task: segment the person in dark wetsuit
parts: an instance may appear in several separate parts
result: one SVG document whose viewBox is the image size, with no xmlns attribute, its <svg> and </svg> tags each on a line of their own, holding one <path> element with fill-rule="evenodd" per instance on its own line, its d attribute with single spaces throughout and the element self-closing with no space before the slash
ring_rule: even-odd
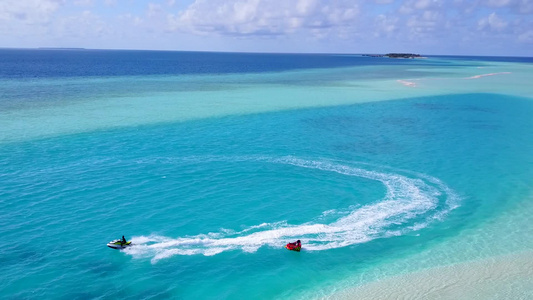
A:
<svg viewBox="0 0 533 300">
<path fill-rule="evenodd" d="M 127 242 L 124 236 L 122 236 L 122 238 L 120 242 L 121 242 L 121 245 L 123 245 L 127 243 Z"/>
</svg>

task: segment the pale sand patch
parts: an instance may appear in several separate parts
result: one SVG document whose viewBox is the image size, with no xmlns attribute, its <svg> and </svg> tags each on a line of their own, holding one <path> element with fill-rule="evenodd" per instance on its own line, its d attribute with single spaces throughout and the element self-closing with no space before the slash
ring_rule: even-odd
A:
<svg viewBox="0 0 533 300">
<path fill-rule="evenodd" d="M 403 80 L 397 80 L 397 82 L 398 82 L 405 86 L 412 87 L 416 87 L 416 83 L 414 82 Z"/>
<path fill-rule="evenodd" d="M 434 268 L 373 282 L 354 288 L 350 288 L 324 298 L 327 299 L 465 299 L 533 299 L 533 250 L 521 253 L 456 264 L 449 266 Z"/>
<path fill-rule="evenodd" d="M 494 73 L 482 74 L 473 76 L 465 78 L 466 79 L 478 79 L 483 77 L 499 75 L 507 74 L 511 74 L 511 72 L 496 72 L 498 73 Z"/>
</svg>

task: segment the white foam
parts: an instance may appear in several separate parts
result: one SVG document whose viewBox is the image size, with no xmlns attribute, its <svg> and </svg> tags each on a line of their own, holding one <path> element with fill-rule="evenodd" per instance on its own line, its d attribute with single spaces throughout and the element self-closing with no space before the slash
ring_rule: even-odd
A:
<svg viewBox="0 0 533 300">
<path fill-rule="evenodd" d="M 373 240 L 377 238 L 385 238 L 423 229 L 436 220 L 441 220 L 450 211 L 458 206 L 459 197 L 448 187 L 438 179 L 427 175 L 415 173 L 410 175 L 416 178 L 393 173 L 378 172 L 352 166 L 348 163 L 342 163 L 323 160 L 306 160 L 294 157 L 271 158 L 267 157 L 240 157 L 236 158 L 218 157 L 203 158 L 200 161 L 250 161 L 274 163 L 314 169 L 379 181 L 387 188 L 385 198 L 363 206 L 354 206 L 351 212 L 328 224 L 310 222 L 298 225 L 292 225 L 284 221 L 273 223 L 264 223 L 246 228 L 239 232 L 223 229 L 218 232 L 186 237 L 170 238 L 156 235 L 136 237 L 132 240 L 136 245 L 124 251 L 136 257 L 152 257 L 152 263 L 176 255 L 214 255 L 227 251 L 240 250 L 246 252 L 254 252 L 261 247 L 266 246 L 278 248 L 283 246 L 288 240 L 301 239 L 306 251 L 316 251 L 344 247 Z M 332 214 L 336 210 L 326 210 L 321 216 Z"/>
</svg>

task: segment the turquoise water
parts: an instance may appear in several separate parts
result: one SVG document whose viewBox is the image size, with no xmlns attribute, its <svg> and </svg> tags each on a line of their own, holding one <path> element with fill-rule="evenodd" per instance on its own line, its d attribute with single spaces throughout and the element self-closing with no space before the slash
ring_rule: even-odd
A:
<svg viewBox="0 0 533 300">
<path fill-rule="evenodd" d="M 2 142 L 0 146 L 0 279 L 0 295 L 6 298 L 126 298 L 243 299 L 272 299 L 296 293 L 320 298 L 346 278 L 359 278 L 352 282 L 356 284 L 406 272 L 404 266 L 394 263 L 445 244 L 471 230 L 482 230 L 461 241 L 463 253 L 448 252 L 449 263 L 533 249 L 527 236 L 514 236 L 513 241 L 492 239 L 486 249 L 476 249 L 469 239 L 485 239 L 482 229 L 504 214 L 511 228 L 531 225 L 510 213 L 531 200 L 533 171 L 533 103 L 530 98 L 531 64 L 491 62 L 434 58 L 426 62 L 409 62 L 327 68 L 313 64 L 306 69 L 267 70 L 263 73 L 222 71 L 218 74 L 203 75 L 147 74 L 134 76 L 93 74 L 77 77 L 3 78 Z M 124 234 L 136 245 L 125 251 L 111 250 L 104 245 Z M 304 247 L 301 253 L 286 251 L 284 244 L 301 238 Z M 413 271 L 448 263 L 441 261 L 413 267 Z M 490 76 L 468 81 L 465 77 L 492 73 L 511 72 Z M 508 93 L 498 93 L 506 84 L 520 87 Z M 395 82 L 407 78 L 418 85 L 414 88 Z M 385 267 L 389 271 L 366 277 L 367 272 Z"/>
</svg>

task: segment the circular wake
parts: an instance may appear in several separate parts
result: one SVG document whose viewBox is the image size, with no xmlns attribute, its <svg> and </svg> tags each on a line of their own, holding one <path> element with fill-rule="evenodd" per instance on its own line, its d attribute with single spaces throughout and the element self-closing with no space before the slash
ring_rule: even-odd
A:
<svg viewBox="0 0 533 300">
<path fill-rule="evenodd" d="M 343 163 L 320 160 L 308 160 L 292 157 L 273 158 L 265 157 L 239 157 L 237 161 L 259 161 L 314 169 L 373 180 L 381 182 L 386 187 L 386 194 L 384 198 L 367 205 L 355 208 L 347 214 L 328 224 L 310 222 L 298 225 L 287 224 L 284 220 L 276 223 L 264 223 L 236 232 L 230 230 L 193 236 L 174 238 L 159 236 L 148 236 L 134 237 L 132 240 L 135 246 L 123 251 L 136 257 L 152 257 L 152 263 L 176 255 L 214 255 L 225 251 L 240 250 L 247 252 L 254 252 L 262 246 L 281 247 L 290 240 L 301 239 L 306 251 L 313 251 L 337 248 L 367 242 L 375 239 L 401 235 L 427 227 L 433 221 L 442 219 L 447 213 L 458 206 L 459 197 L 443 183 L 436 178 L 421 174 L 409 174 L 415 178 L 398 174 L 373 171 Z M 218 157 L 203 158 L 198 161 L 224 161 L 230 159 Z"/>
</svg>

